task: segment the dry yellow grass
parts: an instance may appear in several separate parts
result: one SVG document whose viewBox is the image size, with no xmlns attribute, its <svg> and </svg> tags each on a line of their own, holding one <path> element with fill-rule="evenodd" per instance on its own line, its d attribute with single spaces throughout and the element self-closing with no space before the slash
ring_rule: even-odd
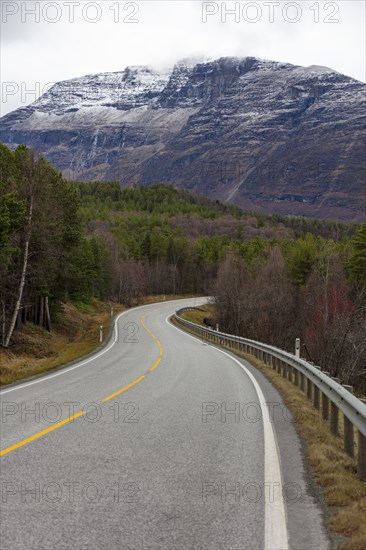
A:
<svg viewBox="0 0 366 550">
<path fill-rule="evenodd" d="M 182 318 L 186 319 L 188 321 L 199 324 L 203 324 L 203 319 L 206 317 L 212 318 L 214 315 L 214 310 L 212 305 L 207 304 L 195 309 L 196 310 L 191 310 L 187 311 L 182 314 Z"/>
<path fill-rule="evenodd" d="M 126 309 L 123 305 L 110 302 L 94 301 L 91 305 L 80 302 L 73 304 L 69 303 L 62 305 L 62 311 L 51 333 L 30 323 L 14 334 L 14 343 L 8 351 L 0 347 L 0 386 L 30 377 L 67 364 L 80 358 L 94 351 L 99 346 L 99 326 L 103 325 L 103 336 L 105 340 L 108 336 L 111 322 L 110 312 L 112 306 L 114 314 Z M 192 297 L 182 295 L 159 295 L 142 297 L 132 305 L 139 305 Z"/>
<path fill-rule="evenodd" d="M 186 299 L 191 298 L 195 298 L 196 296 L 192 294 L 190 296 L 189 294 L 185 295 L 177 295 L 168 294 L 164 295 L 160 295 L 148 296 L 143 298 L 138 302 L 142 304 L 147 304 L 160 302 L 174 300 Z"/>
<path fill-rule="evenodd" d="M 343 550 L 365 550 L 366 546 L 366 482 L 359 479 L 356 474 L 356 464 L 354 459 L 350 457 L 344 452 L 342 435 L 343 427 L 343 422 L 341 422 L 340 436 L 336 437 L 330 433 L 328 422 L 324 421 L 314 408 L 311 401 L 307 399 L 302 391 L 269 367 L 260 362 L 251 356 L 247 356 L 248 360 L 263 372 L 280 391 L 288 408 L 295 413 L 297 426 L 306 443 L 306 458 L 312 468 L 316 480 L 323 489 L 326 504 L 333 508 L 329 523 L 329 527 L 334 531 L 343 535 L 348 539 L 339 547 Z M 301 410 L 301 414 L 296 415 L 297 410 Z"/>
<path fill-rule="evenodd" d="M 330 432 L 328 423 L 323 420 L 320 413 L 313 406 L 312 401 L 308 400 L 304 392 L 270 367 L 261 362 L 253 356 L 236 351 L 237 355 L 246 359 L 264 374 L 280 392 L 288 408 L 294 416 L 295 424 L 305 443 L 307 461 L 313 473 L 315 480 L 323 490 L 325 503 L 329 506 L 330 516 L 328 525 L 331 530 L 344 536 L 346 540 L 339 545 L 339 550 L 366 550 L 366 482 L 359 479 L 356 474 L 356 465 L 355 460 L 348 456 L 343 449 L 343 418 L 340 414 L 339 435 L 335 436 Z"/>
<path fill-rule="evenodd" d="M 123 310 L 122 305 L 100 302 L 96 302 L 92 305 L 81 305 L 65 304 L 52 333 L 30 323 L 14 334 L 14 343 L 10 350 L 1 350 L 0 384 L 8 384 L 52 369 L 71 362 L 93 351 L 99 344 L 99 326 L 103 325 L 104 338 L 108 337 L 111 320 L 110 313 L 112 304 L 116 313 Z"/>
<path fill-rule="evenodd" d="M 346 541 L 340 545 L 341 550 L 366 550 L 366 483 L 357 477 L 355 460 L 348 456 L 343 450 L 342 425 L 340 425 L 340 435 L 336 437 L 330 432 L 328 422 L 324 421 L 302 391 L 270 367 L 259 361 L 252 356 L 241 354 L 255 366 L 260 369 L 280 392 L 286 404 L 295 417 L 297 429 L 304 439 L 306 446 L 306 458 L 313 472 L 316 481 L 322 487 L 326 504 L 330 507 L 331 515 L 329 522 L 330 529 L 347 537 Z"/>
</svg>

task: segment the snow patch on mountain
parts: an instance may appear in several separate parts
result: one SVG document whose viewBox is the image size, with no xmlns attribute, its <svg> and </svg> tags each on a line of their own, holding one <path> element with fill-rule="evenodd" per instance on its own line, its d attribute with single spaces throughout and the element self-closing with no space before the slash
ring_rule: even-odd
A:
<svg viewBox="0 0 366 550">
<path fill-rule="evenodd" d="M 125 110 L 139 107 L 148 103 L 153 103 L 168 82 L 171 71 L 158 72 L 148 66 L 131 66 L 120 72 L 106 73 L 87 75 L 83 77 L 62 81 L 56 84 L 40 98 L 31 105 L 32 110 L 61 114 L 92 106 L 105 106 Z"/>
<path fill-rule="evenodd" d="M 120 181 L 121 185 L 148 184 L 159 181 L 193 189 L 214 198 L 229 199 L 249 208 L 257 207 L 281 213 L 309 214 L 306 205 L 315 205 L 329 216 L 333 212 L 343 220 L 359 214 L 360 183 L 364 168 L 364 145 L 363 141 L 365 84 L 325 67 L 317 66 L 304 67 L 252 57 L 232 57 L 213 60 L 181 60 L 173 68 L 160 70 L 146 66 L 131 66 L 122 71 L 87 75 L 58 83 L 34 103 L 10 113 L 1 119 L 0 139 L 13 148 L 23 143 L 42 153 L 69 179 Z M 287 197 L 296 197 L 296 204 L 287 205 Z"/>
</svg>

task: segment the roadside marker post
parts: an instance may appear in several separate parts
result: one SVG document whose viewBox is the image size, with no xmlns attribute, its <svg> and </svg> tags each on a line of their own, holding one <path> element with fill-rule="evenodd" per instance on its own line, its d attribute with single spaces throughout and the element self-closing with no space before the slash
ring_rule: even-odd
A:
<svg viewBox="0 0 366 550">
<path fill-rule="evenodd" d="M 300 358 L 300 338 L 296 338 L 295 343 L 295 356 L 298 358 Z"/>
</svg>

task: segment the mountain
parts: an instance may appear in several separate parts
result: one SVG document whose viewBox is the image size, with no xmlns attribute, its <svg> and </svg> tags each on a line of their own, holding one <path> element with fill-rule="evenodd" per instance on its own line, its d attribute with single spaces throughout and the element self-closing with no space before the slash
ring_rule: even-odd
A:
<svg viewBox="0 0 366 550">
<path fill-rule="evenodd" d="M 247 208 L 276 213 L 360 221 L 364 218 L 365 200 L 365 84 L 325 67 L 315 66 L 303 67 L 251 57 L 241 58 L 223 58 L 208 62 L 180 61 L 171 70 L 161 71 L 145 66 L 131 66 L 121 72 L 96 74 L 57 83 L 33 104 L 19 109 L 1 118 L 0 140 L 12 147 L 23 143 L 43 153 L 68 179 L 118 181 L 122 186 L 147 185 L 158 182 L 168 183 Z"/>
</svg>

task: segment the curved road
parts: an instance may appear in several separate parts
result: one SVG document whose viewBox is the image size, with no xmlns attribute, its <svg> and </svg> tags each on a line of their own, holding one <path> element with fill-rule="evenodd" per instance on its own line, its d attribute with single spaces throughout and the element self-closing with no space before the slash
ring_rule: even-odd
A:
<svg viewBox="0 0 366 550">
<path fill-rule="evenodd" d="M 284 406 L 279 394 L 263 376 L 247 362 L 191 336 L 171 325 L 168 318 L 177 308 L 204 302 L 197 299 L 154 304 L 133 309 L 119 315 L 111 342 L 94 356 L 65 369 L 4 389 L 1 393 L 1 550 L 117 549 L 122 550 L 157 549 L 324 550 L 331 547 L 324 525 L 320 497 L 307 478 L 301 447 L 291 416 Z"/>
</svg>

